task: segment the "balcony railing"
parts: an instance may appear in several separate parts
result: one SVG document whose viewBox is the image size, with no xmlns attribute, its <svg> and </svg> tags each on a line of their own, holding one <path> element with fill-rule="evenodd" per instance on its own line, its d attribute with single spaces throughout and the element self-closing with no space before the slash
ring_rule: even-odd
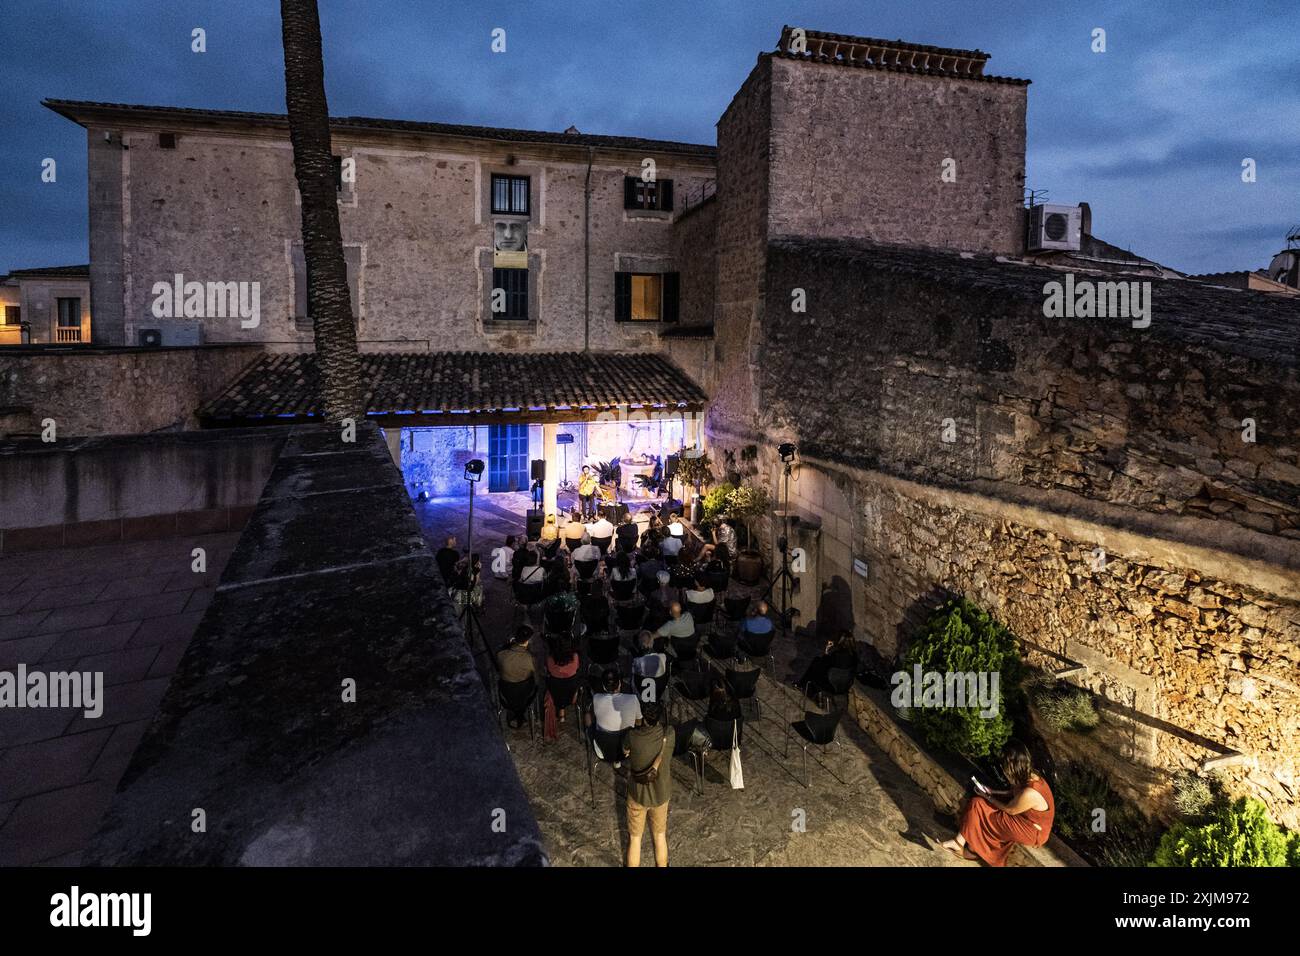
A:
<svg viewBox="0 0 1300 956">
<path fill-rule="evenodd" d="M 74 326 L 70 327 L 56 327 L 56 343 L 78 343 L 82 341 L 82 330 L 80 326 Z"/>
</svg>

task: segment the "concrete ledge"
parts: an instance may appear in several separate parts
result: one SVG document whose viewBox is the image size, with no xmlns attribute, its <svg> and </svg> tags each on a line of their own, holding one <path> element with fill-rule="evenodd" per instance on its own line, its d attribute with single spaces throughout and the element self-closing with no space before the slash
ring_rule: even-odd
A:
<svg viewBox="0 0 1300 956">
<path fill-rule="evenodd" d="M 320 865 L 543 865 L 547 860 L 531 808 L 506 749 L 455 613 L 379 430 L 364 422 L 353 445 L 340 445 L 337 428 L 304 425 L 293 429 L 205 615 L 84 859 L 87 864 Z M 196 808 L 205 812 L 207 832 L 195 833 L 191 825 Z M 343 700 L 344 681 L 355 681 L 355 702 Z"/>
<path fill-rule="evenodd" d="M 908 728 L 896 719 L 884 693 L 855 683 L 849 694 L 849 714 L 859 725 L 919 787 L 929 795 L 938 811 L 956 816 L 969 791 L 965 782 L 922 747 Z M 1018 866 L 1064 866 L 1085 867 L 1090 865 L 1056 836 L 1052 835 L 1043 847 L 1015 846 L 1007 865 Z"/>
</svg>

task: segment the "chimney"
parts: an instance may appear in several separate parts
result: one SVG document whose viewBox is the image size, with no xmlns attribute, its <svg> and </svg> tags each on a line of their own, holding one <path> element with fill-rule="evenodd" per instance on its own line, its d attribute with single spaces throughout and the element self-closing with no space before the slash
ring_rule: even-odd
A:
<svg viewBox="0 0 1300 956">
<path fill-rule="evenodd" d="M 1085 236 L 1092 236 L 1091 225 L 1092 221 L 1090 205 L 1082 201 L 1079 205 L 1081 216 L 1081 233 Z"/>
</svg>

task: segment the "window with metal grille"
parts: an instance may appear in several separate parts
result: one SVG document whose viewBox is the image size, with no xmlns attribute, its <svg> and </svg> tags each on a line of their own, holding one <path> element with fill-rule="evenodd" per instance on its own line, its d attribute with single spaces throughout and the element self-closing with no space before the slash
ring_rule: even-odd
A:
<svg viewBox="0 0 1300 956">
<path fill-rule="evenodd" d="M 514 176 L 493 174 L 491 178 L 492 194 L 492 214 L 530 215 L 530 179 L 526 176 Z"/>
<path fill-rule="evenodd" d="M 659 179 L 648 182 L 637 176 L 625 176 L 625 210 L 673 211 L 673 179 Z"/>
<path fill-rule="evenodd" d="M 528 269 L 492 268 L 492 318 L 499 320 L 528 320 Z"/>
</svg>

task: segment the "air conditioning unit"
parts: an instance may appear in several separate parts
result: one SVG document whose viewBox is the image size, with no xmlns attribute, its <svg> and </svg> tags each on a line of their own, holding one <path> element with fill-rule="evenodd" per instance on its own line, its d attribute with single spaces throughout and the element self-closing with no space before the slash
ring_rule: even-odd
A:
<svg viewBox="0 0 1300 956">
<path fill-rule="evenodd" d="M 171 321 L 152 328 L 137 328 L 137 340 L 142 347 L 164 347 L 195 346 L 203 344 L 203 329 L 201 321 Z"/>
<path fill-rule="evenodd" d="M 1082 229 L 1082 211 L 1080 207 L 1054 204 L 1039 204 L 1030 208 L 1028 220 L 1027 248 L 1029 252 L 1056 250 L 1078 251 L 1081 247 Z"/>
</svg>

